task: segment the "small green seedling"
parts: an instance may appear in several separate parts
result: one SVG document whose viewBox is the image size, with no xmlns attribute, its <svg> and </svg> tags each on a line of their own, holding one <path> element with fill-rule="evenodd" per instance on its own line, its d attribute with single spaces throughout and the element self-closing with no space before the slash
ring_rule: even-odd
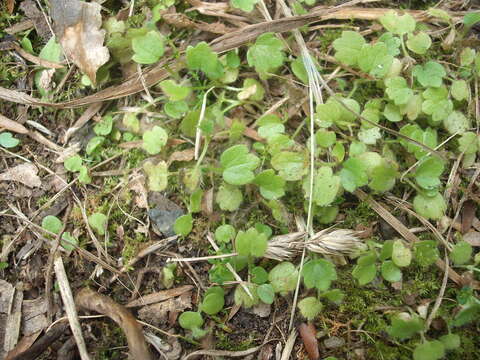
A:
<svg viewBox="0 0 480 360">
<path fill-rule="evenodd" d="M 201 338 L 206 335 L 207 331 L 206 331 L 201 328 L 204 322 L 203 318 L 199 312 L 187 311 L 181 314 L 178 319 L 180 325 L 183 329 L 190 330 L 193 338 L 197 339 Z"/>
</svg>

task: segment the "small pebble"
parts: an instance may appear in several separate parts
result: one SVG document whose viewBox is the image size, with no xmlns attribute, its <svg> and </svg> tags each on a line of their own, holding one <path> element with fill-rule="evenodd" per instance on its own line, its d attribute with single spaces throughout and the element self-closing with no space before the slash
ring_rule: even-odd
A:
<svg viewBox="0 0 480 360">
<path fill-rule="evenodd" d="M 323 341 L 325 347 L 329 349 L 332 349 L 341 347 L 345 345 L 345 340 L 342 338 L 334 336 L 331 337 Z"/>
</svg>

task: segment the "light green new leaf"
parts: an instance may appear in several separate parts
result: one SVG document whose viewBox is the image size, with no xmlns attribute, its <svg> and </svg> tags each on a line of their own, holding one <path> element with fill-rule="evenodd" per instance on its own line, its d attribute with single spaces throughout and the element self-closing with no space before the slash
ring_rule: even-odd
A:
<svg viewBox="0 0 480 360">
<path fill-rule="evenodd" d="M 330 261 L 323 259 L 317 259 L 315 260 L 311 260 L 306 263 L 303 268 L 302 273 L 304 283 L 307 288 L 315 288 L 320 291 L 325 291 L 329 289 L 332 281 L 337 280 L 337 274 L 334 265 Z"/>
<path fill-rule="evenodd" d="M 133 38 L 132 43 L 132 48 L 134 52 L 132 59 L 136 62 L 142 64 L 152 64 L 156 62 L 163 56 L 164 52 L 164 40 L 162 36 L 158 31 L 153 30 L 148 32 L 144 35 L 138 36 Z"/>
<path fill-rule="evenodd" d="M 308 321 L 312 321 L 317 315 L 319 315 L 323 308 L 323 306 L 321 302 L 315 297 L 307 297 L 298 302 L 298 307 L 302 316 L 306 318 Z"/>
<path fill-rule="evenodd" d="M 235 8 L 240 9 L 243 11 L 247 12 L 251 12 L 254 8 L 258 0 L 231 0 L 231 5 Z"/>
<path fill-rule="evenodd" d="M 421 265 L 425 267 L 431 265 L 435 263 L 437 259 L 439 259 L 440 255 L 438 250 L 436 241 L 432 240 L 425 240 L 423 241 L 419 241 L 414 244 L 414 253 L 415 261 Z"/>
<path fill-rule="evenodd" d="M 444 199 L 442 195 L 437 192 L 434 196 L 430 197 L 422 194 L 417 194 L 414 199 L 413 203 L 414 209 L 418 214 L 428 219 L 438 220 L 443 216 L 446 210 L 446 204 Z"/>
<path fill-rule="evenodd" d="M 167 133 L 162 127 L 158 126 L 154 126 L 151 130 L 146 131 L 143 135 L 143 142 L 142 146 L 144 150 L 146 150 L 148 154 L 154 155 L 159 153 L 163 147 L 167 143 L 168 137 Z"/>
<path fill-rule="evenodd" d="M 435 87 L 437 88 L 441 86 L 443 78 L 446 76 L 446 72 L 443 66 L 436 62 L 432 61 L 428 61 L 425 65 L 415 65 L 412 72 L 413 76 L 417 79 L 420 84 L 425 87 Z"/>
<path fill-rule="evenodd" d="M 391 10 L 379 19 L 384 28 L 390 32 L 399 35 L 403 35 L 415 31 L 416 22 L 414 18 L 408 13 L 401 16 L 398 15 L 396 11 Z"/>
<path fill-rule="evenodd" d="M 385 160 L 379 165 L 374 168 L 371 173 L 371 180 L 368 186 L 373 190 L 379 192 L 383 192 L 391 190 L 395 184 L 396 178 L 398 174 L 397 170 L 394 164 L 390 162 Z"/>
<path fill-rule="evenodd" d="M 243 185 L 252 182 L 255 178 L 253 170 L 257 168 L 260 162 L 258 157 L 250 153 L 246 145 L 240 144 L 241 145 L 236 145 L 229 148 L 223 152 L 220 158 L 220 162 L 223 168 L 223 177 L 226 182 L 233 185 Z"/>
<path fill-rule="evenodd" d="M 274 169 L 267 169 L 256 176 L 253 183 L 260 187 L 260 192 L 262 196 L 269 200 L 281 198 L 285 193 L 284 186 L 285 188 L 285 180 L 280 176 L 275 174 Z"/>
<path fill-rule="evenodd" d="M 338 60 L 347 65 L 356 65 L 360 57 L 360 53 L 363 47 L 366 42 L 362 35 L 356 32 L 352 31 L 343 31 L 341 37 L 337 39 L 333 42 L 333 46 L 336 51 L 335 56 Z"/>
<path fill-rule="evenodd" d="M 79 155 L 75 155 L 68 158 L 64 161 L 64 165 L 65 169 L 72 172 L 76 172 L 80 171 L 83 162 L 81 157 Z"/>
<path fill-rule="evenodd" d="M 243 196 L 241 191 L 235 186 L 225 184 L 220 186 L 219 190 L 216 197 L 216 201 L 222 210 L 227 211 L 233 211 L 237 210 L 240 206 L 243 200 Z"/>
<path fill-rule="evenodd" d="M 94 131 L 96 135 L 102 136 L 106 136 L 110 134 L 112 130 L 113 124 L 113 116 L 111 115 L 107 115 L 103 117 L 101 121 L 97 123 L 94 127 Z"/>
<path fill-rule="evenodd" d="M 298 271 L 295 266 L 295 265 L 289 262 L 281 262 L 270 270 L 268 280 L 273 287 L 276 293 L 285 294 L 294 290 L 295 290 L 298 277 Z"/>
<path fill-rule="evenodd" d="M 415 179 L 418 185 L 426 190 L 430 190 L 435 188 L 439 186 L 441 182 L 439 178 L 444 170 L 444 162 L 439 158 L 435 156 L 431 156 L 420 162 L 415 172 Z"/>
<path fill-rule="evenodd" d="M 402 278 L 402 274 L 401 270 L 397 267 L 393 261 L 387 260 L 382 263 L 381 270 L 381 274 L 384 279 L 389 282 L 397 282 L 401 280 Z"/>
<path fill-rule="evenodd" d="M 295 181 L 299 180 L 306 174 L 307 168 L 307 160 L 304 153 L 284 151 L 276 154 L 272 157 L 271 163 L 273 168 L 278 171 L 280 176 L 287 181 Z"/>
<path fill-rule="evenodd" d="M 411 337 L 424 329 L 424 321 L 420 318 L 418 316 L 412 317 L 407 313 L 401 313 L 393 317 L 391 326 L 387 327 L 387 333 L 391 336 L 400 340 L 410 339 Z"/>
<path fill-rule="evenodd" d="M 422 104 L 422 111 L 426 114 L 431 115 L 434 122 L 439 122 L 445 119 L 452 113 L 453 109 L 453 105 L 452 101 L 448 99 L 448 90 L 444 86 L 436 88 L 430 88 L 426 90 L 422 93 L 422 97 L 426 100 Z"/>
<path fill-rule="evenodd" d="M 313 200 L 317 206 L 326 206 L 332 203 L 335 199 L 337 195 L 341 185 L 340 183 L 341 181 L 339 176 L 333 174 L 331 167 L 323 166 L 318 169 L 314 178 L 313 196 Z M 310 181 L 307 176 L 303 184 L 304 189 L 308 197 L 309 193 Z"/>
<path fill-rule="evenodd" d="M 408 39 L 406 43 L 408 48 L 415 53 L 421 55 L 425 54 L 430 47 L 432 43 L 430 36 L 426 33 L 422 31 L 415 35 L 411 34 L 408 35 Z"/>
<path fill-rule="evenodd" d="M 387 88 L 386 93 L 390 99 L 394 101 L 395 105 L 400 105 L 407 104 L 410 99 L 413 95 L 413 90 L 409 88 L 406 80 L 402 77 L 396 76 L 398 77 L 388 78 L 385 82 Z"/>
<path fill-rule="evenodd" d="M 274 33 L 266 33 L 259 36 L 254 44 L 250 46 L 247 52 L 247 60 L 249 65 L 255 67 L 255 69 L 259 74 L 263 75 L 270 72 L 274 72 L 278 68 L 284 63 L 285 57 L 283 52 L 284 46 L 281 40 L 275 37 Z"/>
<path fill-rule="evenodd" d="M 358 187 L 362 187 L 368 183 L 368 178 L 365 164 L 360 160 L 355 158 L 351 158 L 343 163 L 343 167 L 340 173 L 341 184 L 347 191 L 351 192 L 355 191 Z"/>
<path fill-rule="evenodd" d="M 0 146 L 2 146 L 5 148 L 13 148 L 19 144 L 20 142 L 19 140 L 13 137 L 12 133 L 8 132 L 4 132 L 0 133 Z"/>
<path fill-rule="evenodd" d="M 186 51 L 186 55 L 187 65 L 189 69 L 194 70 L 200 70 L 204 72 L 208 77 L 214 80 L 219 78 L 223 76 L 224 72 L 223 67 L 218 58 L 217 54 L 211 50 L 210 46 L 205 42 L 199 42 L 195 47 L 189 46 Z"/>
<path fill-rule="evenodd" d="M 446 350 L 454 350 L 459 348 L 461 344 L 461 340 L 460 336 L 456 334 L 450 333 L 451 334 L 444 335 L 440 337 L 440 340 L 443 344 Z"/>
<path fill-rule="evenodd" d="M 445 356 L 445 348 L 442 342 L 436 340 L 431 341 L 426 341 L 416 347 L 413 353 L 413 360 L 439 360 Z"/>
<path fill-rule="evenodd" d="M 246 256 L 250 256 L 259 257 L 263 256 L 267 248 L 268 243 L 267 241 L 267 237 L 264 233 L 260 233 L 254 228 L 249 228 L 246 232 L 242 231 L 239 231 L 236 237 L 235 242 L 235 246 L 237 251 L 239 255 Z"/>
<path fill-rule="evenodd" d="M 360 286 L 366 285 L 367 284 L 374 280 L 377 273 L 377 269 L 375 264 L 359 265 L 359 264 L 354 267 L 354 268 L 352 272 L 352 276 L 358 281 Z"/>
<path fill-rule="evenodd" d="M 59 220 L 56 216 L 50 215 L 48 215 L 42 219 L 42 228 L 51 232 L 57 234 L 62 230 L 63 225 L 60 219 Z"/>
<path fill-rule="evenodd" d="M 460 101 L 467 99 L 468 99 L 470 93 L 470 89 L 468 83 L 464 80 L 456 80 L 452 82 L 451 88 L 451 92 L 452 96 L 455 100 Z"/>
<path fill-rule="evenodd" d="M 175 81 L 171 80 L 164 80 L 159 84 L 163 92 L 168 96 L 169 100 L 174 101 L 179 101 L 185 99 L 190 94 L 191 90 L 189 87 L 182 86 L 177 84 Z"/>
<path fill-rule="evenodd" d="M 472 253 L 473 250 L 471 245 L 465 241 L 461 241 L 454 245 L 454 246 L 450 254 L 451 259 L 455 265 L 462 265 L 466 263 L 470 260 Z"/>
<path fill-rule="evenodd" d="M 226 224 L 219 226 L 215 231 L 215 239 L 220 242 L 223 243 L 228 243 L 232 241 L 235 237 L 236 235 L 236 231 L 234 227 L 228 224 Z"/>
<path fill-rule="evenodd" d="M 378 42 L 372 45 L 370 44 L 366 44 L 362 47 L 358 57 L 358 64 L 361 70 L 370 74 L 375 77 L 381 78 L 387 75 L 389 71 L 393 61 L 393 56 L 389 54 L 389 51 L 386 44 L 382 42 Z"/>
<path fill-rule="evenodd" d="M 187 214 L 179 217 L 176 220 L 173 227 L 174 230 L 177 235 L 186 236 L 190 233 L 193 228 L 193 219 L 191 214 Z"/>
<path fill-rule="evenodd" d="M 466 134 L 466 131 L 471 127 L 471 122 L 462 112 L 458 111 L 453 111 L 443 120 L 443 124 L 445 128 L 451 135 L 456 134 Z"/>
<path fill-rule="evenodd" d="M 479 138 L 477 134 L 473 132 L 464 132 L 458 140 L 459 144 L 459 148 L 457 149 L 461 152 L 463 152 L 466 154 L 475 154 L 479 149 Z"/>
<path fill-rule="evenodd" d="M 395 265 L 399 267 L 406 267 L 410 265 L 412 259 L 412 255 L 411 250 L 404 245 L 402 241 L 403 240 L 395 240 L 393 244 L 392 251 L 392 260 Z"/>
<path fill-rule="evenodd" d="M 275 292 L 273 286 L 270 284 L 263 284 L 257 287 L 257 294 L 261 301 L 266 304 L 271 304 L 274 302 L 275 296 Z"/>
<path fill-rule="evenodd" d="M 164 161 L 160 161 L 155 166 L 152 161 L 147 161 L 143 164 L 143 168 L 147 176 L 147 185 L 149 190 L 154 191 L 164 191 L 168 184 L 168 164 Z"/>
<path fill-rule="evenodd" d="M 97 213 L 94 213 L 88 217 L 88 222 L 92 229 L 100 235 L 104 235 L 105 233 L 105 227 L 107 220 L 107 216 L 102 213 L 95 212 Z"/>
</svg>

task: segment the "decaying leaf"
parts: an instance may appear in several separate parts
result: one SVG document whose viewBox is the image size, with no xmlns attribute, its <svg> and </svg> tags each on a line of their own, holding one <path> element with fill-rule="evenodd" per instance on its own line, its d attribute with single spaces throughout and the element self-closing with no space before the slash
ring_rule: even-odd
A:
<svg viewBox="0 0 480 360">
<path fill-rule="evenodd" d="M 101 8 L 99 4 L 94 2 L 88 3 L 76 0 L 51 0 L 51 15 L 54 22 L 54 27 L 55 33 L 64 51 L 66 56 L 70 59 L 89 77 L 94 85 L 96 82 L 96 73 L 99 67 L 106 63 L 109 59 L 109 53 L 107 48 L 103 44 L 105 36 L 105 30 L 100 30 L 102 23 L 102 19 L 100 14 Z"/>
<path fill-rule="evenodd" d="M 0 175 L 0 181 L 12 181 L 19 182 L 29 187 L 40 187 L 42 183 L 40 179 L 37 174 L 39 169 L 34 165 L 30 163 L 26 163 L 24 164 L 18 165 L 14 167 L 9 169 Z"/>
<path fill-rule="evenodd" d="M 23 11 L 27 18 L 32 21 L 36 31 L 38 35 L 44 39 L 44 40 L 48 40 L 52 35 L 45 17 L 41 11 L 39 10 L 37 6 L 33 0 L 25 0 L 20 3 L 19 9 Z"/>
<path fill-rule="evenodd" d="M 179 313 L 184 311 L 192 307 L 191 300 L 191 292 L 187 292 L 179 296 L 171 298 L 165 301 L 154 304 L 143 306 L 138 312 L 139 318 L 147 322 L 156 326 L 168 324 L 172 312 L 175 316 Z"/>
</svg>

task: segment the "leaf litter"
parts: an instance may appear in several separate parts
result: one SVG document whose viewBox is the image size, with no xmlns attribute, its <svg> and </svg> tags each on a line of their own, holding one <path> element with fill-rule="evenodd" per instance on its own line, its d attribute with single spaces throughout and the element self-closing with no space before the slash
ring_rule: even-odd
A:
<svg viewBox="0 0 480 360">
<path fill-rule="evenodd" d="M 240 1 L 228 3 L 189 2 L 193 7 L 186 11 L 172 0 L 164 0 L 155 5 L 133 3 L 114 17 L 115 10 L 102 11 L 97 3 L 52 1 L 50 13 L 59 44 L 52 41 L 44 47 L 29 33 L 16 32 L 18 44 L 11 49 L 34 64 L 30 92 L 15 91 L 12 81 L 0 89 L 1 99 L 31 105 L 29 111 L 39 116 L 37 129 L 56 129 L 43 135 L 28 129 L 32 122 L 14 121 L 15 108 L 8 104 L 1 120 L 0 146 L 4 155 L 1 190 L 15 189 L 5 195 L 21 204 L 6 208 L 3 243 L 10 249 L 0 265 L 9 278 L 18 243 L 26 243 L 19 252 L 24 263 L 43 246 L 73 267 L 57 274 L 63 299 L 55 301 L 61 313 L 65 307 L 75 336 L 66 340 L 57 356 L 79 344 L 82 359 L 104 346 L 126 345 L 106 333 L 98 347 L 91 345 L 92 328 L 110 326 L 104 320 L 76 318 L 79 309 L 105 313 L 125 328 L 129 353 L 138 358 L 149 358 L 152 349 L 173 358 L 203 355 L 245 357 L 261 350 L 262 356 L 272 356 L 270 341 L 277 342 L 277 357 L 304 356 L 342 356 L 351 351 L 378 356 L 367 335 L 383 331 L 393 338 L 408 341 L 404 349 L 375 338 L 399 357 L 405 352 L 417 359 L 439 358 L 459 348 L 458 333 L 466 343 L 472 339 L 468 322 L 475 322 L 478 311 L 477 248 L 477 166 L 478 139 L 472 126 L 476 111 L 470 92 L 478 92 L 473 81 L 479 70 L 475 49 L 457 54 L 440 51 L 438 34 L 463 38 L 477 21 L 459 5 L 443 9 L 392 11 L 388 8 L 356 7 L 364 1 L 351 1 L 341 5 L 312 7 L 310 0 L 293 5 L 294 17 L 286 4 Z M 19 312 L 12 312 L 6 346 L 27 354 L 47 352 L 46 345 L 62 336 L 51 330 L 36 340 L 47 324 L 41 314 L 31 315 L 26 307 L 23 314 L 39 321 L 19 329 Z M 427 303 L 437 296 L 432 310 L 421 303 L 407 320 L 398 312 L 369 313 L 369 304 L 354 308 L 356 299 L 395 299 L 401 303 L 401 292 L 417 292 L 418 300 Z M 317 39 L 297 30 L 320 20 L 340 29 L 345 18 L 378 22 L 365 32 L 309 28 L 321 35 Z M 57 217 L 66 205 L 36 220 L 31 211 L 61 192 L 69 195 L 61 198 L 76 207 L 64 223 Z M 444 171 L 460 150 L 453 174 L 458 180 L 447 202 L 441 193 L 446 185 Z M 396 233 L 379 241 L 375 212 L 407 241 L 396 238 Z M 441 320 L 455 323 L 454 332 L 437 338 L 428 325 Z M 111 298 L 80 287 L 80 282 L 88 278 Z M 361 316 L 382 317 L 383 328 L 355 320 Z M 29 5 L 33 22 L 48 18 L 31 1 Z M 28 203 L 21 199 L 16 182 L 30 187 Z M 301 341 L 296 341 L 296 330 L 285 340 L 294 321 L 300 325 Z M 29 280 L 32 291 L 42 291 L 42 279 Z M 136 317 L 141 318 L 152 333 L 142 335 Z M 60 67 L 60 44 L 70 70 Z M 70 286 L 77 295 L 77 310 L 68 295 Z M 78 108 L 89 104 L 89 109 L 72 112 L 51 109 Z M 412 217 L 400 223 L 398 211 L 404 211 Z M 439 248 L 444 248 L 451 261 L 439 258 Z M 435 263 L 444 274 L 424 270 Z M 447 290 L 454 300 L 449 304 L 442 300 Z M 432 49 L 442 52 L 443 59 L 430 56 Z M 383 197 L 393 210 L 373 199 Z M 419 281 L 414 273 L 419 265 L 423 271 Z M 293 30 L 296 43 L 284 33 Z M 459 183 L 470 176 L 466 190 Z M 23 225 L 19 230 L 11 223 L 14 219 Z M 138 271 L 137 285 L 129 277 Z M 29 288 L 16 296 L 31 296 Z M 459 291 L 453 284 L 470 286 Z M 197 351 L 200 340 L 207 349 Z M 363 235 L 352 229 L 369 229 Z M 105 356 L 118 357 L 116 349 Z M 403 327 L 413 325 L 406 336 Z"/>
</svg>

